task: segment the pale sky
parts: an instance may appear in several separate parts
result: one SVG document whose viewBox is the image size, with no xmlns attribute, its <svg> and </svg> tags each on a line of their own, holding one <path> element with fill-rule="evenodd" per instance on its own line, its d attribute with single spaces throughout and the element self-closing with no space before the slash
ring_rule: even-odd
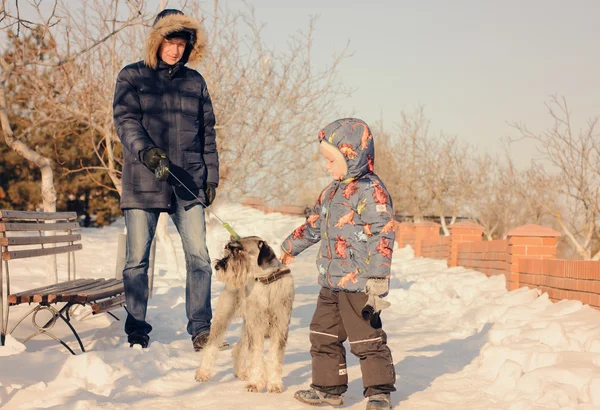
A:
<svg viewBox="0 0 600 410">
<path fill-rule="evenodd" d="M 333 52 L 341 50 L 349 40 L 353 56 L 342 64 L 340 71 L 342 82 L 356 90 L 351 98 L 341 102 L 339 107 L 369 122 L 377 121 L 383 116 L 385 127 L 391 129 L 401 110 L 412 111 L 421 104 L 426 107 L 426 114 L 431 120 L 431 132 L 455 135 L 492 153 L 500 149 L 500 137 L 517 134 L 506 122 L 523 120 L 532 128 L 540 130 L 553 125 L 543 104 L 552 93 L 567 96 L 578 130 L 591 117 L 600 115 L 600 63 L 599 30 L 600 2 L 591 0 L 571 1 L 547 0 L 505 0 L 501 1 L 461 0 L 364 1 L 354 0 L 252 0 L 258 19 L 266 23 L 265 38 L 275 47 L 284 47 L 288 35 L 306 28 L 311 15 L 319 16 L 316 28 L 313 58 L 316 64 L 327 64 Z M 524 144 L 512 154 L 519 164 L 526 164 L 535 153 L 532 147 Z M 220 0 L 231 9 L 244 6 L 242 0 Z"/>
<path fill-rule="evenodd" d="M 307 28 L 310 16 L 318 16 L 312 60 L 317 67 L 329 64 L 333 53 L 341 51 L 349 41 L 353 55 L 340 66 L 340 77 L 345 85 L 355 90 L 351 98 L 340 101 L 341 116 L 353 115 L 373 124 L 383 117 L 385 130 L 392 131 L 402 109 L 412 113 L 421 104 L 431 122 L 430 132 L 435 135 L 443 132 L 493 153 L 501 150 L 500 137 L 519 135 L 507 122 L 522 121 L 539 132 L 553 124 L 544 105 L 551 93 L 565 96 L 569 102 L 576 130 L 585 126 L 588 119 L 600 114 L 600 62 L 599 31 L 600 0 L 502 0 L 374 0 L 370 1 L 350 0 L 248 0 L 255 8 L 257 18 L 266 24 L 264 35 L 266 42 L 275 49 L 284 49 L 290 35 Z M 532 144 L 522 143 L 511 153 L 518 165 L 525 166 L 536 153 Z M 221 4 L 230 9 L 244 8 L 244 0 L 220 0 Z M 149 10 L 159 10 L 160 0 L 147 0 Z M 212 11 L 214 0 L 201 0 L 206 10 Z M 186 1 L 167 1 L 167 7 L 178 7 Z"/>
</svg>

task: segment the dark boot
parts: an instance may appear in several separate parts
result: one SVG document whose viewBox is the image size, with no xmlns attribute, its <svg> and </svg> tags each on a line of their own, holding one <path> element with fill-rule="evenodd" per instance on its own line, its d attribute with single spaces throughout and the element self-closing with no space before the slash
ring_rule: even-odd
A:
<svg viewBox="0 0 600 410">
<path fill-rule="evenodd" d="M 210 333 L 208 332 L 203 332 L 205 333 L 200 333 L 194 336 L 192 340 L 194 349 L 197 352 L 202 350 L 206 345 L 208 341 Z"/>
<path fill-rule="evenodd" d="M 301 402 L 311 405 L 326 404 L 333 406 L 341 406 L 343 403 L 343 396 L 339 395 L 335 395 L 321 392 L 313 388 L 306 390 L 300 390 L 296 391 L 294 397 Z"/>
<path fill-rule="evenodd" d="M 130 347 L 132 347 L 136 344 L 140 344 L 142 348 L 147 348 L 149 343 L 149 338 L 148 334 L 142 333 L 133 333 L 128 335 L 128 342 L 130 343 Z"/>
<path fill-rule="evenodd" d="M 197 352 L 202 350 L 206 345 L 208 341 L 210 333 L 209 332 L 206 332 L 198 334 L 192 338 L 194 350 Z M 223 341 L 220 346 L 219 345 L 220 350 L 224 350 L 231 346 L 230 345 L 227 341 Z"/>
<path fill-rule="evenodd" d="M 389 393 L 382 393 L 374 395 L 368 397 L 368 402 L 365 410 L 391 410 L 391 402 Z"/>
</svg>

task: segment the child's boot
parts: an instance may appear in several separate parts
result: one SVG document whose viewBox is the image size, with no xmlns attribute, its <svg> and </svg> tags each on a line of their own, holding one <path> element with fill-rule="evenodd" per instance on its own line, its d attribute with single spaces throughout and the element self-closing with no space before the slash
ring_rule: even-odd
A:
<svg viewBox="0 0 600 410">
<path fill-rule="evenodd" d="M 294 397 L 301 402 L 311 405 L 326 404 L 333 406 L 341 406 L 343 403 L 343 396 L 339 395 L 335 395 L 321 392 L 313 388 L 306 390 L 300 390 L 296 391 Z"/>
<path fill-rule="evenodd" d="M 382 393 L 370 396 L 369 396 L 367 405 L 365 410 L 391 410 L 391 402 L 389 393 Z"/>
</svg>

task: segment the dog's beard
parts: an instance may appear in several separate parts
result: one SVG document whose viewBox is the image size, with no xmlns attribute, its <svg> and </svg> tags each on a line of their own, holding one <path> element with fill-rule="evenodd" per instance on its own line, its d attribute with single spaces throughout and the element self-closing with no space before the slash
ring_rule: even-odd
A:
<svg viewBox="0 0 600 410">
<path fill-rule="evenodd" d="M 236 289 L 242 288 L 246 283 L 249 278 L 248 277 L 251 271 L 248 261 L 243 255 L 236 255 L 230 254 L 219 260 L 217 262 L 215 266 L 216 270 L 216 279 Z"/>
<path fill-rule="evenodd" d="M 276 270 L 279 266 L 279 262 L 273 250 L 263 240 L 258 237 L 247 237 L 240 240 L 233 240 L 229 242 L 225 248 L 225 256 L 221 259 L 217 260 L 215 264 L 216 276 L 218 280 L 234 288 L 239 289 L 243 287 L 249 279 L 253 278 L 255 273 L 259 276 L 263 276 L 265 271 Z"/>
</svg>

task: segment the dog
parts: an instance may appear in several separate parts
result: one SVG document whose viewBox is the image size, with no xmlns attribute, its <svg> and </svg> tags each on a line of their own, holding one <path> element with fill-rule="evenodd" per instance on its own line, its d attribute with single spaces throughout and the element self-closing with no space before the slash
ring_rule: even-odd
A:
<svg viewBox="0 0 600 410">
<path fill-rule="evenodd" d="M 227 327 L 234 317 L 241 316 L 243 320 L 240 340 L 232 350 L 234 375 L 240 379 L 247 381 L 246 390 L 250 392 L 261 392 L 266 386 L 268 393 L 283 393 L 282 366 L 287 340 L 295 290 L 293 278 L 289 269 L 278 260 L 271 247 L 258 236 L 249 236 L 237 240 L 232 237 L 225 247 L 224 257 L 215 262 L 216 278 L 226 284 L 218 299 L 209 339 L 203 350 L 201 364 L 196 372 L 195 379 L 200 382 L 208 381 L 211 377 L 215 361 Z M 266 358 L 264 352 L 264 340 L 266 336 L 270 339 L 269 351 Z"/>
</svg>

